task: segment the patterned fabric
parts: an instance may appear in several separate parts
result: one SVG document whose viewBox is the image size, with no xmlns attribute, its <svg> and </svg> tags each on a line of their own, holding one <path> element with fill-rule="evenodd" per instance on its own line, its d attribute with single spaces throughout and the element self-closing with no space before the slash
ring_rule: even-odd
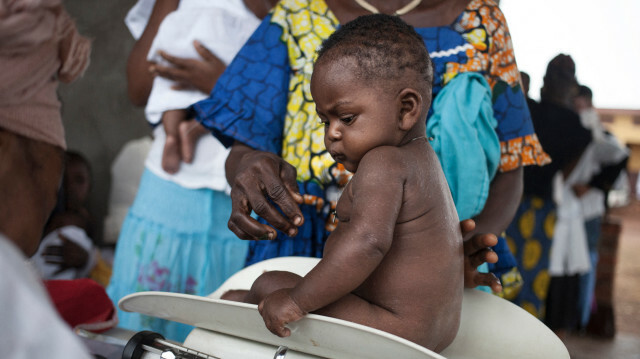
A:
<svg viewBox="0 0 640 359">
<path fill-rule="evenodd" d="M 494 274 L 499 278 L 503 288 L 502 292 L 498 293 L 497 295 L 508 300 L 514 300 L 520 291 L 523 285 L 523 279 L 521 273 L 519 272 L 516 260 L 512 253 L 510 248 L 504 235 L 498 237 L 498 242 L 496 246 L 492 247 L 493 251 L 497 254 L 499 259 L 497 263 L 488 263 L 488 271 Z"/>
<path fill-rule="evenodd" d="M 468 72 L 458 75 L 441 91 L 432 104 L 434 111 L 427 124 L 426 132 L 431 146 L 438 157 L 452 196 L 460 220 L 472 218 L 482 212 L 489 194 L 490 186 L 498 168 L 500 156 L 500 145 L 495 129 L 497 122 L 492 114 L 491 89 L 484 77 L 478 73 Z M 468 156 L 471 152 L 475 156 Z"/>
<path fill-rule="evenodd" d="M 186 189 L 172 182 L 163 180 L 147 170 L 142 176 L 139 192 L 124 222 L 116 249 L 113 275 L 106 291 L 115 304 L 124 296 L 137 291 L 162 291 L 184 293 L 205 296 L 213 292 L 230 276 L 244 267 L 248 244 L 238 239 L 226 226 L 232 206 L 230 199 L 225 193 L 206 189 Z M 193 328 L 184 324 L 118 310 L 119 326 L 133 331 L 150 330 L 162 333 L 166 338 L 182 342 Z"/>
<path fill-rule="evenodd" d="M 339 26 L 339 22 L 323 0 L 285 0 L 280 2 L 265 19 L 221 77 L 209 98 L 194 105 L 198 119 L 228 146 L 236 139 L 256 149 L 279 154 L 297 169 L 300 188 L 303 193 L 309 194 L 317 189 L 325 207 L 318 211 L 309 209 L 320 219 L 318 223 L 327 218 L 333 198 L 327 200 L 325 190 L 337 185 L 345 177 L 325 149 L 323 127 L 317 117 L 310 92 L 310 81 L 317 47 Z M 520 88 L 519 77 L 509 33 L 503 15 L 497 6 L 491 0 L 474 0 L 451 26 L 415 29 L 424 39 L 435 64 L 434 99 L 445 85 L 460 72 L 479 72 L 486 78 L 492 89 L 493 110 L 497 123 L 496 132 L 500 140 L 501 154 L 500 171 L 508 171 L 524 165 L 548 163 L 550 159 L 542 150 L 534 133 L 524 95 Z M 321 255 L 321 248 L 310 247 L 312 251 L 303 255 Z M 325 238 L 305 238 L 305 240 L 321 244 Z M 251 247 L 276 245 L 263 241 L 259 244 L 251 243 Z M 281 251 L 278 255 L 292 255 Z M 280 232 L 279 238 L 286 238 Z"/>
<path fill-rule="evenodd" d="M 515 255 L 524 284 L 521 290 L 513 300 L 514 303 L 520 306 L 542 321 L 545 317 L 545 308 L 550 278 L 548 271 L 549 263 L 549 255 L 556 217 L 555 212 L 555 206 L 552 199 L 544 199 L 534 196 L 524 196 L 513 220 L 506 231 L 507 239 L 511 252 Z"/>
</svg>

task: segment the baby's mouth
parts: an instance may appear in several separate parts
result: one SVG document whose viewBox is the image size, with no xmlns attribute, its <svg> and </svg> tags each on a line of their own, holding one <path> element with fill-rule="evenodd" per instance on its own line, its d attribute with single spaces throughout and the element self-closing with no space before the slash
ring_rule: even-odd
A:
<svg viewBox="0 0 640 359">
<path fill-rule="evenodd" d="M 344 155 L 338 152 L 330 152 L 331 157 L 337 162 L 343 163 L 346 158 Z"/>
</svg>

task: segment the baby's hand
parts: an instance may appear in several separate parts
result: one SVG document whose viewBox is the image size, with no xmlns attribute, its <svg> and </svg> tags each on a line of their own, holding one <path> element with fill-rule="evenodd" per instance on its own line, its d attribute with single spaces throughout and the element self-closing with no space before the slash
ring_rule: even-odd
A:
<svg viewBox="0 0 640 359">
<path fill-rule="evenodd" d="M 289 329 L 284 326 L 287 324 L 299 320 L 306 314 L 291 297 L 290 294 L 291 289 L 281 289 L 272 293 L 262 300 L 258 306 L 258 310 L 262 316 L 266 326 L 271 332 L 281 337 L 288 337 L 291 333 Z"/>
<path fill-rule="evenodd" d="M 61 267 L 53 274 L 56 275 L 70 268 L 81 268 L 85 266 L 89 259 L 89 253 L 82 247 L 62 233 L 57 233 L 62 242 L 60 245 L 49 245 L 43 250 L 42 255 L 45 259 L 45 262 L 49 264 L 57 264 Z"/>
</svg>

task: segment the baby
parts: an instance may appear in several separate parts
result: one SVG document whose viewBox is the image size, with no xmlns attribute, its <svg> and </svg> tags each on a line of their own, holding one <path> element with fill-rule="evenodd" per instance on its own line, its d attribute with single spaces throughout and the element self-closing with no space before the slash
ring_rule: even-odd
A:
<svg viewBox="0 0 640 359">
<path fill-rule="evenodd" d="M 155 64 L 151 67 L 153 74 L 163 73 L 163 76 L 156 76 L 145 108 L 145 114 L 149 123 L 155 126 L 161 122 L 162 128 L 155 127 L 154 136 L 158 139 L 150 151 L 151 156 L 155 158 L 161 155 L 161 161 L 147 162 L 147 167 L 160 177 L 182 183 L 190 176 L 208 183 L 207 175 L 220 176 L 224 177 L 223 166 L 228 151 L 212 136 L 205 136 L 210 132 L 193 119 L 188 119 L 187 107 L 207 96 L 221 73 L 260 23 L 260 19 L 253 11 L 256 1 L 244 0 L 189 0 L 179 2 L 177 9 L 166 16 L 160 25 L 150 47 L 147 59 Z M 206 88 L 198 88 L 180 81 L 189 66 L 193 66 L 194 59 L 202 59 L 215 64 L 217 73 L 209 79 Z M 137 16 L 154 3 L 150 0 L 139 0 L 129 16 L 135 22 Z M 161 150 L 157 147 L 161 142 L 165 143 Z M 190 183 L 188 187 L 193 188 L 195 183 Z M 269 0 L 270 6 L 275 1 Z"/>
<path fill-rule="evenodd" d="M 359 323 L 397 335 L 437 352 L 441 351 L 453 341 L 459 327 L 463 289 L 463 246 L 457 213 L 439 162 L 426 137 L 425 119 L 430 105 L 433 67 L 423 40 L 412 28 L 397 17 L 380 14 L 360 17 L 342 27 L 324 42 L 317 58 L 311 82 L 311 91 L 318 114 L 325 127 L 325 145 L 331 156 L 355 174 L 344 190 L 336 207 L 337 227 L 327 240 L 322 260 L 303 278 L 288 272 L 266 272 L 255 281 L 250 291 L 241 298 L 239 291 L 222 297 L 256 303 L 268 329 L 285 338 L 291 331 L 284 326 L 311 312 Z"/>
</svg>

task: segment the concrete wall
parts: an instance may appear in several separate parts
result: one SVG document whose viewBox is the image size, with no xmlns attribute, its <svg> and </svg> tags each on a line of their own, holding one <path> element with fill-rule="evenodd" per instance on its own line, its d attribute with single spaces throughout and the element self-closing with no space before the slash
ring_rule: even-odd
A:
<svg viewBox="0 0 640 359">
<path fill-rule="evenodd" d="M 132 139 L 141 137 L 150 133 L 141 109 L 133 107 L 127 99 L 125 69 L 127 56 L 134 42 L 122 20 L 135 0 L 65 0 L 64 3 L 67 10 L 76 21 L 79 31 L 93 40 L 91 63 L 84 77 L 69 85 L 61 85 L 59 93 L 63 104 L 63 120 L 65 125 L 68 148 L 83 153 L 91 162 L 93 174 L 93 185 L 90 201 L 90 210 L 96 220 L 96 240 L 102 241 L 102 222 L 106 214 L 110 183 L 110 165 L 124 143 Z"/>
</svg>

